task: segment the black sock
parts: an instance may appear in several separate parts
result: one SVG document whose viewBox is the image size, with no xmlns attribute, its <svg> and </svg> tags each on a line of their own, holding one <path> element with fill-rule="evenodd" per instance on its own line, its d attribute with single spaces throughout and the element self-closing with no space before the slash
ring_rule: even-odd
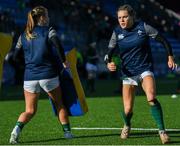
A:
<svg viewBox="0 0 180 146">
<path fill-rule="evenodd" d="M 131 126 L 131 119 L 133 115 L 133 113 L 129 113 L 126 115 L 123 111 L 121 114 L 123 119 L 126 126 Z"/>
<path fill-rule="evenodd" d="M 63 131 L 66 132 L 71 131 L 70 124 L 68 123 L 66 124 L 62 124 Z"/>
<path fill-rule="evenodd" d="M 18 121 L 16 122 L 16 126 L 17 126 L 22 130 L 25 124 L 25 123 Z"/>
<path fill-rule="evenodd" d="M 160 103 L 156 100 L 155 99 L 154 105 L 151 106 L 151 112 L 154 119 L 159 129 L 160 130 L 164 130 L 165 128 L 163 118 L 163 114 L 162 109 Z"/>
</svg>

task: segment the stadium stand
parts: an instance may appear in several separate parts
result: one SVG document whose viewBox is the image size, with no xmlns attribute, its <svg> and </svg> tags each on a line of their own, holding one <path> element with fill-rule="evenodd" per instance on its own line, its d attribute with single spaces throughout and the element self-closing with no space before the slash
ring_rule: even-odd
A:
<svg viewBox="0 0 180 146">
<path fill-rule="evenodd" d="M 127 3 L 132 5 L 137 12 L 137 18 L 140 18 L 158 29 L 164 34 L 170 42 L 176 55 L 180 57 L 180 25 L 179 27 L 180 20 L 179 18 L 180 16 L 173 11 L 169 9 L 167 9 L 155 0 L 133 0 L 135 1 L 127 0 L 86 0 L 22 0 L 0 0 L 0 31 L 2 32 L 11 33 L 14 37 L 14 46 L 21 31 L 23 31 L 25 25 L 27 12 L 33 7 L 37 5 L 43 5 L 49 9 L 49 13 L 51 20 L 52 24 L 57 30 L 63 43 L 64 47 L 76 47 L 79 51 L 84 52 L 87 50 L 87 45 L 95 41 L 97 45 L 97 51 L 100 57 L 98 65 L 99 69 L 99 74 L 107 71 L 106 67 L 103 61 L 104 53 L 107 49 L 108 41 L 111 35 L 113 27 L 117 24 L 115 13 L 118 6 Z M 165 59 L 161 52 L 164 51 L 163 47 L 151 40 L 152 52 L 156 55 L 158 54 L 160 59 L 164 58 Z M 165 75 L 167 72 L 167 68 L 165 64 L 163 64 L 157 60 L 154 61 L 159 62 L 158 67 L 160 66 L 161 70 L 157 75 Z"/>
</svg>

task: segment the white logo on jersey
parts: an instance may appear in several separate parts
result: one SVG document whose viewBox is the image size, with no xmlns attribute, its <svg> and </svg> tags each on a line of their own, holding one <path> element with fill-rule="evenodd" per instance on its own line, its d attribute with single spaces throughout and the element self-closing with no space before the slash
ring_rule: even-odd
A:
<svg viewBox="0 0 180 146">
<path fill-rule="evenodd" d="M 137 35 L 142 35 L 142 31 L 140 30 L 139 29 L 137 33 L 139 34 Z"/>
<path fill-rule="evenodd" d="M 124 35 L 123 34 L 119 34 L 118 37 L 119 41 L 120 40 L 124 38 Z"/>
</svg>

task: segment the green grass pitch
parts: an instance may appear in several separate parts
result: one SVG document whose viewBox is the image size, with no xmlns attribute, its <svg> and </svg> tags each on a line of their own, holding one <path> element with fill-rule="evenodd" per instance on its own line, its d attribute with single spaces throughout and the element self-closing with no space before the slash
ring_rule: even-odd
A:
<svg viewBox="0 0 180 146">
<path fill-rule="evenodd" d="M 146 130 L 152 128 L 157 128 L 150 114 L 150 110 L 145 96 L 136 96 L 135 104 L 134 109 L 134 115 L 132 121 L 132 128 L 143 128 L 143 131 L 137 130 L 133 130 L 129 139 L 125 140 L 121 140 L 119 137 L 120 131 L 118 128 L 122 128 L 123 124 L 122 120 L 120 116 L 120 112 L 122 109 L 122 102 L 120 97 L 105 97 L 87 98 L 87 102 L 89 107 L 89 112 L 84 115 L 86 116 L 78 117 L 70 117 L 71 127 L 88 128 L 116 128 L 118 129 L 90 129 L 92 130 L 84 129 L 71 129 L 76 138 L 70 140 L 66 140 L 63 138 L 63 134 L 61 126 L 58 121 L 56 117 L 54 116 L 48 99 L 39 99 L 38 109 L 37 113 L 30 123 L 27 124 L 24 128 L 19 139 L 19 144 L 22 145 L 160 145 L 161 143 L 157 131 L 153 130 L 154 131 Z M 157 96 L 163 108 L 165 124 L 167 129 L 174 129 L 177 131 L 170 130 L 168 132 L 171 138 L 171 142 L 170 145 L 180 145 L 180 97 L 172 99 L 170 95 L 160 95 L 162 96 Z M 10 143 L 8 143 L 11 131 L 17 119 L 19 114 L 24 110 L 24 100 L 10 100 L 8 101 L 0 101 L 0 145 L 6 145 Z"/>
</svg>

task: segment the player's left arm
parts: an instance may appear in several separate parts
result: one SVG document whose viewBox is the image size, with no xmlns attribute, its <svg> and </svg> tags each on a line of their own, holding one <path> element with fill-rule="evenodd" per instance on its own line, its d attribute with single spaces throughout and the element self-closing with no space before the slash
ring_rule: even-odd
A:
<svg viewBox="0 0 180 146">
<path fill-rule="evenodd" d="M 162 45 L 163 43 L 163 45 L 166 50 L 168 54 L 168 67 L 174 70 L 175 69 L 177 68 L 177 64 L 175 63 L 173 55 L 172 48 L 169 42 L 165 37 L 158 33 L 158 34 L 155 39 L 157 41 L 161 43 Z"/>
<path fill-rule="evenodd" d="M 57 50 L 61 61 L 64 67 L 64 68 L 68 68 L 69 66 L 69 64 L 66 59 L 64 49 L 62 46 L 60 41 L 55 30 L 51 27 L 49 30 L 49 36 L 48 34 L 49 41 L 51 41 L 54 46 L 55 46 Z"/>
<path fill-rule="evenodd" d="M 177 68 L 177 64 L 175 63 L 173 53 L 172 48 L 168 40 L 156 30 L 156 29 L 149 25 L 145 24 L 144 25 L 145 30 L 149 37 L 153 38 L 154 39 L 162 44 L 166 50 L 168 55 L 168 67 L 174 70 L 175 69 Z"/>
</svg>

